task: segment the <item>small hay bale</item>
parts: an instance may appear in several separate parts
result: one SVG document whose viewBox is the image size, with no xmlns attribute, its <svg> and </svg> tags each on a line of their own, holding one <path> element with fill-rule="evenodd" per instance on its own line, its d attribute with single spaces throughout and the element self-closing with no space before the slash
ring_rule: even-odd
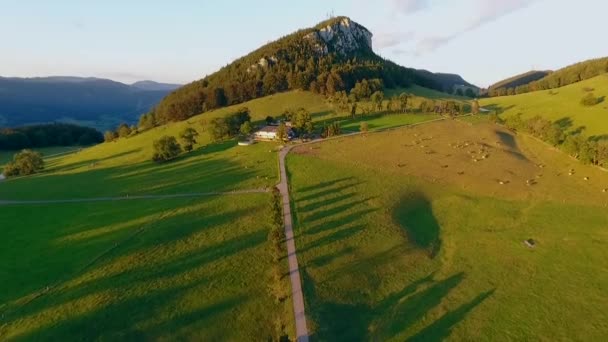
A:
<svg viewBox="0 0 608 342">
<path fill-rule="evenodd" d="M 584 177 L 583 179 L 586 181 L 590 180 L 589 179 L 589 177 Z"/>
<path fill-rule="evenodd" d="M 537 243 L 535 240 L 530 238 L 530 239 L 525 240 L 524 243 L 527 247 L 531 248 L 535 248 Z"/>
</svg>

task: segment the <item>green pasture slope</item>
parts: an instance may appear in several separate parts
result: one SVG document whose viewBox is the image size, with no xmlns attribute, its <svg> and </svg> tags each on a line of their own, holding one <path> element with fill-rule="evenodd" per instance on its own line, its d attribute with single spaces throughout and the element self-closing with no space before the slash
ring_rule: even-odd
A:
<svg viewBox="0 0 608 342">
<path fill-rule="evenodd" d="M 2 231 L 0 254 L 3 261 L 0 267 L 2 281 L 0 295 L 2 318 L 0 322 L 0 340 L 264 340 L 275 334 L 278 316 L 288 320 L 286 330 L 293 336 L 289 302 L 277 303 L 269 292 L 271 257 L 267 239 L 269 228 L 266 224 L 268 194 L 249 194 L 237 201 L 232 197 L 109 202 L 18 206 L 0 206 L 0 224 Z"/>
<path fill-rule="evenodd" d="M 489 109 L 497 109 L 504 117 L 521 113 L 524 118 L 528 118 L 539 115 L 553 121 L 559 121 L 570 130 L 584 128 L 584 133 L 589 136 L 600 136 L 608 134 L 608 73 L 593 78 L 556 89 L 539 91 L 512 96 L 507 96 L 481 99 L 480 104 Z M 604 97 L 604 101 L 594 106 L 588 107 L 581 105 L 580 101 L 586 95 L 588 91 L 593 92 L 596 97 Z"/>
<path fill-rule="evenodd" d="M 371 340 L 385 341 L 492 340 L 604 340 L 608 335 L 608 300 L 604 293 L 608 284 L 607 259 L 608 194 L 601 192 L 601 187 L 608 187 L 608 174 L 576 162 L 536 141 L 518 137 L 512 142 L 519 151 L 493 149 L 487 162 L 473 163 L 465 151 L 452 148 L 447 142 L 470 139 L 463 135 L 467 124 L 446 121 L 402 130 L 345 138 L 299 148 L 289 155 L 287 164 L 291 182 L 296 240 L 310 325 L 314 339 L 333 341 Z M 545 163 L 544 174 L 534 187 L 526 187 L 524 174 L 537 172 L 539 162 Z M 499 185 L 492 174 L 512 175 L 509 171 L 519 175 L 506 185 Z M 485 129 L 491 137 L 494 127 L 474 126 L 466 132 L 473 134 Z M 566 176 L 568 168 L 576 168 L 577 176 Z M 535 239 L 534 249 L 525 245 L 524 240 Z M 511 170 L 507 160 L 522 167 Z M 482 168 L 483 176 L 468 175 Z M 423 145 L 434 153 L 428 154 L 417 146 Z M 410 146 L 417 138 L 425 142 Z M 582 180 L 583 175 L 591 175 L 590 181 Z M 422 168 L 422 163 L 435 166 Z"/>
</svg>

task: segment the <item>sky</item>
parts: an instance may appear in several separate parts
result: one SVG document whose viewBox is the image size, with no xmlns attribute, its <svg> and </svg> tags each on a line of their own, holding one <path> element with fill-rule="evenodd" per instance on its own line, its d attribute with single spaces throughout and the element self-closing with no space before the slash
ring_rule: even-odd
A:
<svg viewBox="0 0 608 342">
<path fill-rule="evenodd" d="M 591 58 L 608 56 L 608 45 L 605 40 L 605 17 L 608 12 L 608 1 L 594 0 L 321 0 L 292 1 L 282 0 L 224 0 L 220 1 L 192 0 L 157 1 L 153 0 L 0 0 L 0 76 L 8 77 L 67 76 L 88 76 L 108 78 L 127 83 L 143 80 L 176 83 L 187 83 L 201 78 L 262 45 L 302 28 L 310 27 L 332 15 L 345 15 L 368 28 L 373 34 L 373 48 L 376 53 L 401 65 L 438 72 L 457 73 L 471 83 L 484 87 L 508 77 L 531 70 L 555 69 Z"/>
</svg>

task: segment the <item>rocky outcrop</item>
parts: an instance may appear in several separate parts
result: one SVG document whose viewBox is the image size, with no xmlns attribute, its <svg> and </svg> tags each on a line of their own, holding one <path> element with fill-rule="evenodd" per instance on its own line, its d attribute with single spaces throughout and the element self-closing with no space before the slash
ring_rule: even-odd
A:
<svg viewBox="0 0 608 342">
<path fill-rule="evenodd" d="M 311 41 L 316 51 L 321 54 L 326 54 L 333 50 L 339 54 L 343 55 L 347 55 L 351 53 L 363 49 L 372 51 L 372 33 L 362 26 L 346 17 L 340 17 L 327 23 L 327 24 L 304 36 L 304 39 Z"/>
</svg>

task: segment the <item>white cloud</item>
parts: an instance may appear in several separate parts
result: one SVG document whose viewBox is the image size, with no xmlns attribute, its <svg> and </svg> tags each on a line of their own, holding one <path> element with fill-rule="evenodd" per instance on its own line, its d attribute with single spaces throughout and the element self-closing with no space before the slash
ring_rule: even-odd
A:
<svg viewBox="0 0 608 342">
<path fill-rule="evenodd" d="M 418 55 L 434 51 L 442 46 L 447 44 L 454 39 L 461 35 L 495 21 L 504 16 L 528 6 L 539 0 L 475 0 L 475 8 L 480 9 L 469 22 L 465 24 L 464 28 L 451 34 L 444 36 L 430 36 L 422 38 L 417 44 L 416 51 Z"/>
<path fill-rule="evenodd" d="M 402 43 L 410 41 L 414 39 L 415 35 L 413 31 L 407 32 L 393 32 L 379 33 L 373 37 L 373 43 L 374 47 L 380 48 L 380 49 L 392 47 L 396 46 Z"/>
<path fill-rule="evenodd" d="M 404 14 L 408 14 L 416 12 L 425 9 L 429 6 L 428 0 L 391 0 L 393 6 L 399 11 Z"/>
</svg>

